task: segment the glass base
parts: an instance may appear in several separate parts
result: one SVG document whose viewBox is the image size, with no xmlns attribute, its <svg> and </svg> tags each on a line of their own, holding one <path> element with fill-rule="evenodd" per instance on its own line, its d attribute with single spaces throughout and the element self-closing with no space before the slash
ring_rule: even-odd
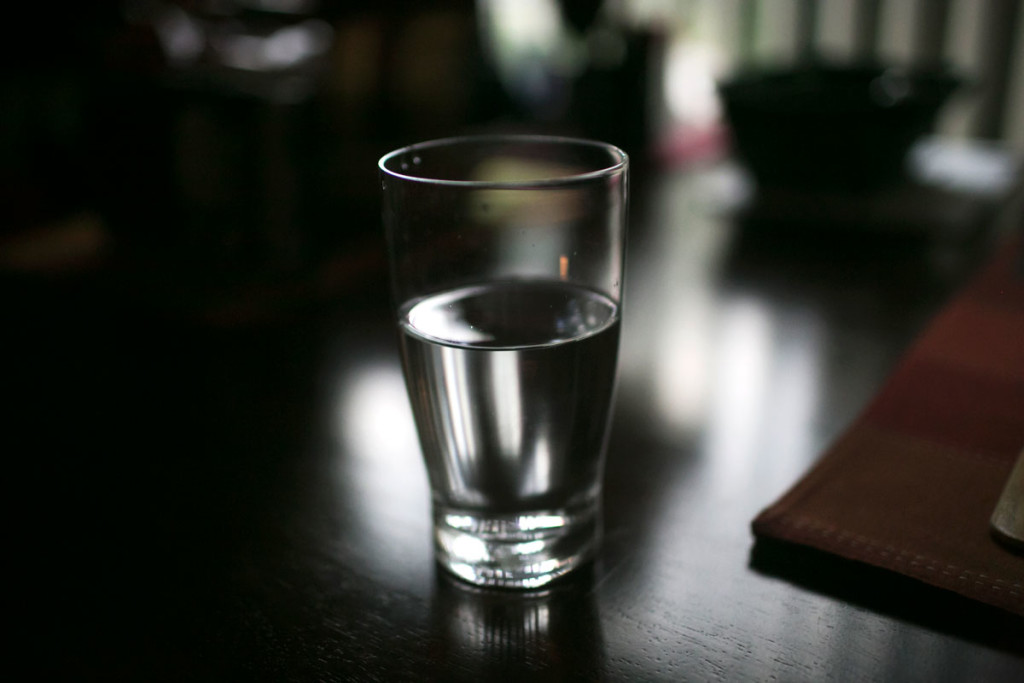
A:
<svg viewBox="0 0 1024 683">
<path fill-rule="evenodd" d="M 479 586 L 524 589 L 538 588 L 585 564 L 594 557 L 600 540 L 599 503 L 595 502 L 568 510 L 549 510 L 501 515 L 488 515 L 478 510 L 463 510 L 435 505 L 434 513 L 435 545 L 438 562 L 457 577 Z"/>
</svg>

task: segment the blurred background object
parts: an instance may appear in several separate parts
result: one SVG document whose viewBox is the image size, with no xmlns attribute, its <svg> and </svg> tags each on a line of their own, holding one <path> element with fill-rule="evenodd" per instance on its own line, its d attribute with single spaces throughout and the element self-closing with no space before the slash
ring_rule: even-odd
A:
<svg viewBox="0 0 1024 683">
<path fill-rule="evenodd" d="M 941 108 L 959 85 L 955 76 L 941 68 L 911 71 L 862 63 L 835 65 L 816 61 L 779 70 L 759 70 L 735 78 L 722 85 L 722 94 L 737 153 L 763 187 L 775 185 L 862 190 L 894 184 L 905 180 L 906 158 L 912 145 L 933 128 Z"/>
<path fill-rule="evenodd" d="M 887 118 L 905 109 L 894 100 L 875 107 L 883 112 L 864 134 L 885 150 L 912 146 L 926 130 L 946 140 L 996 140 L 1010 157 L 1024 148 L 1024 79 L 1020 0 L 854 0 L 444 0 L 434 3 L 309 0 L 110 0 L 56 12 L 26 5 L 13 10 L 10 24 L 27 35 L 26 49 L 7 44 L 0 137 L 0 205 L 6 216 L 0 240 L 30 241 L 40 263 L 48 248 L 61 255 L 54 263 L 73 263 L 68 250 L 81 249 L 83 264 L 132 264 L 141 277 L 166 283 L 182 268 L 207 288 L 253 279 L 330 271 L 318 280 L 338 287 L 348 269 L 380 268 L 375 160 L 385 151 L 416 140 L 484 130 L 534 131 L 599 138 L 626 148 L 638 169 L 696 163 L 728 154 L 730 137 L 718 86 L 740 73 L 783 73 L 812 64 L 882 64 L 886 74 L 955 73 L 969 83 L 945 103 L 949 83 L 941 83 L 911 127 L 901 133 Z M 96 236 L 68 240 L 60 230 L 27 230 L 84 220 Z M 910 91 L 888 94 L 902 102 L 917 102 L 918 85 L 901 77 L 884 82 Z M 899 152 L 880 161 L 894 179 L 905 155 Z M 741 153 L 745 134 L 732 106 Z M 770 161 L 780 173 L 789 158 Z M 860 110 L 845 122 L 867 119 Z"/>
</svg>

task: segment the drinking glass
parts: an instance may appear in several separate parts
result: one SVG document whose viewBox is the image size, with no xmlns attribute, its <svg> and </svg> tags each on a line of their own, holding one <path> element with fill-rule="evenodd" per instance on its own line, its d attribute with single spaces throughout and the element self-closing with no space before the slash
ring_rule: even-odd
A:
<svg viewBox="0 0 1024 683">
<path fill-rule="evenodd" d="M 532 136 L 475 136 L 425 142 L 394 151 L 380 159 L 384 224 L 388 243 L 392 291 L 405 379 L 431 488 L 436 556 L 442 567 L 476 585 L 516 588 L 539 587 L 592 560 L 599 543 L 601 479 L 614 390 L 620 329 L 627 210 L 628 156 L 605 143 L 567 138 Z"/>
</svg>

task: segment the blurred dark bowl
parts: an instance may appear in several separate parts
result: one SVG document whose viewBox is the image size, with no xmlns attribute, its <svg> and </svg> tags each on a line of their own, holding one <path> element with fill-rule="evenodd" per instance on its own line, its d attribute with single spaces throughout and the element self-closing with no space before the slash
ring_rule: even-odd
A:
<svg viewBox="0 0 1024 683">
<path fill-rule="evenodd" d="M 961 83 L 948 69 L 911 70 L 872 65 L 841 66 L 816 64 L 784 69 L 768 69 L 742 74 L 719 86 L 732 135 L 734 150 L 762 186 L 867 190 L 891 185 L 904 179 L 905 158 L 914 141 L 933 128 L 938 112 Z"/>
</svg>

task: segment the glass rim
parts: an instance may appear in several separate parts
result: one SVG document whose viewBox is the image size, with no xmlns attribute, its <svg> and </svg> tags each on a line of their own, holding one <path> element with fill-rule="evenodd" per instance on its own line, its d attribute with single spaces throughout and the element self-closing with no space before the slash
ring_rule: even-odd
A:
<svg viewBox="0 0 1024 683">
<path fill-rule="evenodd" d="M 630 158 L 623 150 L 612 144 L 589 139 L 566 136 L 523 134 L 484 134 L 456 136 L 430 140 L 408 145 L 385 154 L 377 161 L 380 171 L 390 177 L 404 181 L 443 186 L 470 188 L 503 189 L 522 189 L 558 187 L 571 185 L 611 176 L 628 168 Z M 614 163 L 588 172 L 523 180 L 461 180 L 412 175 L 387 168 L 386 164 L 400 155 L 440 147 L 449 147 L 470 143 L 476 144 L 515 143 L 536 143 L 567 146 L 585 147 L 601 150 L 608 153 L 611 161 L 617 159 Z"/>
</svg>

